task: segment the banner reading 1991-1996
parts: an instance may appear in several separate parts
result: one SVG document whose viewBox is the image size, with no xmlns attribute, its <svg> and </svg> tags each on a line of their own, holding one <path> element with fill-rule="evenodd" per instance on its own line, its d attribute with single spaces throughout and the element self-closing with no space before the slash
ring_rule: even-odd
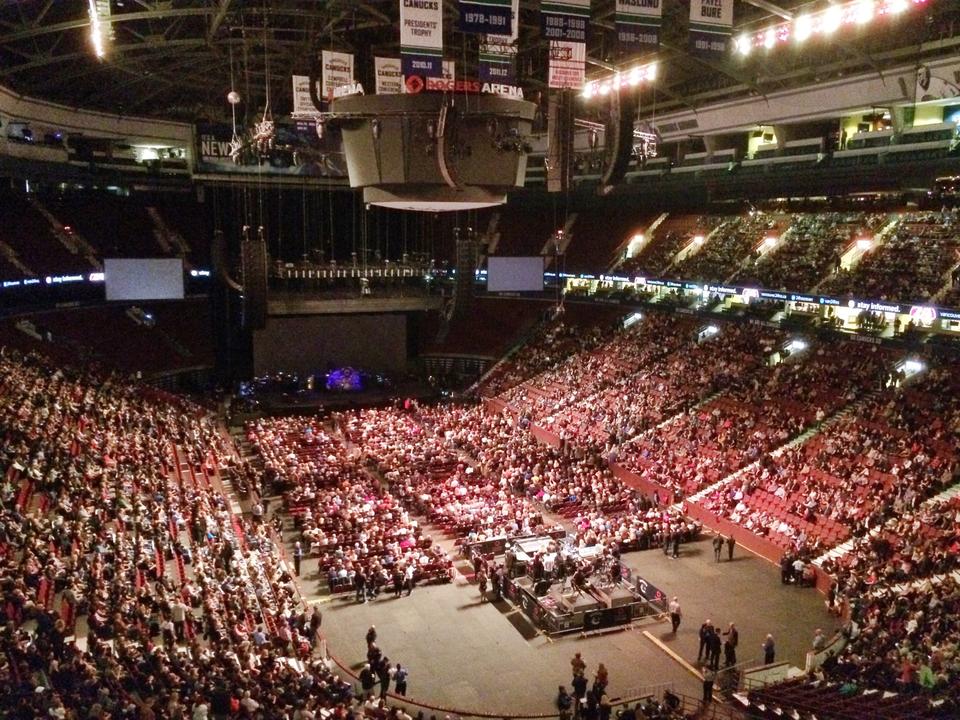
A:
<svg viewBox="0 0 960 720">
<path fill-rule="evenodd" d="M 590 17 L 590 0 L 542 0 L 540 8 L 541 14 L 541 33 L 543 39 L 584 43 L 587 39 L 587 33 Z"/>
<path fill-rule="evenodd" d="M 691 0 L 689 31 L 690 37 L 690 49 L 695 55 L 718 57 L 728 54 L 733 21 L 733 0 Z"/>
<path fill-rule="evenodd" d="M 619 47 L 622 52 L 629 52 L 655 50 L 659 47 L 660 30 L 662 22 L 662 0 L 616 0 L 615 11 L 615 20 Z"/>
<path fill-rule="evenodd" d="M 404 76 L 440 77 L 442 72 L 443 39 L 442 16 L 443 10 L 441 0 L 400 0 L 401 48 L 402 69 Z"/>
<path fill-rule="evenodd" d="M 513 85 L 516 80 L 515 61 L 517 53 L 517 43 L 519 24 L 516 19 L 519 15 L 519 0 L 512 0 L 510 7 L 513 20 L 511 24 L 512 29 L 510 33 L 502 34 L 487 34 L 481 40 L 479 48 L 478 76 L 481 81 Z"/>
<path fill-rule="evenodd" d="M 514 15 L 511 10 L 511 0 L 459 0 L 460 19 L 459 24 L 460 31 L 466 33 L 489 33 L 507 35 L 512 33 Z"/>
</svg>

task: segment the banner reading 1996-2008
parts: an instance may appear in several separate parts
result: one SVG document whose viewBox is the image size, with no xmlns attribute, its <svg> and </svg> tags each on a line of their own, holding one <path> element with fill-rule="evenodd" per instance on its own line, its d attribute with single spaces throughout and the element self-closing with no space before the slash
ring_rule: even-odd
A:
<svg viewBox="0 0 960 720">
<path fill-rule="evenodd" d="M 507 35 L 512 34 L 513 16 L 511 9 L 511 0 L 459 0 L 460 19 L 459 24 L 460 31 L 466 33 L 489 33 Z"/>
<path fill-rule="evenodd" d="M 728 53 L 733 21 L 733 0 L 691 0 L 689 31 L 690 35 L 690 49 L 694 54 L 717 57 L 722 56 Z"/>
<path fill-rule="evenodd" d="M 616 0 L 615 11 L 615 20 L 619 47 L 621 51 L 628 52 L 654 50 L 659 47 L 660 30 L 662 22 L 662 0 Z"/>
<path fill-rule="evenodd" d="M 503 34 L 487 34 L 481 40 L 479 50 L 478 75 L 480 80 L 484 82 L 493 82 L 511 85 L 515 84 L 516 78 L 515 63 L 517 51 L 519 0 L 512 0 L 510 7 L 513 20 L 511 24 L 511 32 Z"/>
<path fill-rule="evenodd" d="M 543 39 L 584 43 L 587 39 L 587 33 L 590 17 L 590 0 L 542 0 L 540 8 L 541 12 L 541 31 Z"/>
<path fill-rule="evenodd" d="M 442 72 L 443 39 L 442 18 L 443 9 L 441 0 L 400 0 L 401 46 L 402 72 L 406 76 L 440 77 Z"/>
</svg>

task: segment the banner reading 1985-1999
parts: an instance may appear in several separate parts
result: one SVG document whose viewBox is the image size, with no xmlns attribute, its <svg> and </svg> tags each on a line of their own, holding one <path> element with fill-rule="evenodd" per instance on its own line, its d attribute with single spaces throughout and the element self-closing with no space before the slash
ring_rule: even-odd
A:
<svg viewBox="0 0 960 720">
<path fill-rule="evenodd" d="M 657 49 L 659 45 L 660 30 L 662 22 L 662 0 L 616 0 L 615 11 L 615 16 L 618 44 L 621 51 L 628 52 L 651 50 Z"/>
<path fill-rule="evenodd" d="M 587 39 L 587 33 L 590 17 L 590 0 L 542 0 L 540 8 L 541 12 L 541 33 L 543 39 L 584 43 Z"/>
<path fill-rule="evenodd" d="M 703 56 L 721 57 L 728 53 L 733 21 L 733 0 L 691 0 L 690 19 L 689 27 L 691 52 Z"/>
<path fill-rule="evenodd" d="M 460 31 L 466 33 L 489 33 L 507 35 L 512 34 L 513 20 L 513 15 L 511 11 L 511 0 L 459 0 L 460 19 L 459 24 Z"/>
<path fill-rule="evenodd" d="M 407 76 L 440 77 L 442 72 L 443 39 L 442 20 L 443 9 L 441 0 L 400 0 L 401 46 L 402 72 Z"/>
<path fill-rule="evenodd" d="M 519 24 L 517 20 L 519 11 L 519 0 L 512 0 L 511 5 L 512 21 L 512 32 L 503 34 L 487 34 L 481 40 L 479 50 L 478 75 L 480 80 L 487 82 L 493 82 L 511 85 L 515 83 L 516 78 L 515 63 L 517 52 L 516 42 L 518 37 Z"/>
</svg>

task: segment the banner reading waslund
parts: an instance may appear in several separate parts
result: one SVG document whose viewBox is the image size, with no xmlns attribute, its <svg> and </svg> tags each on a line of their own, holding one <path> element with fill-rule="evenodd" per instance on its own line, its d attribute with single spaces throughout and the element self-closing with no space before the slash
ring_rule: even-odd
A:
<svg viewBox="0 0 960 720">
<path fill-rule="evenodd" d="M 332 99 L 337 88 L 353 84 L 354 66 L 354 55 L 347 53 L 322 50 L 322 93 L 324 98 L 328 100 Z"/>
<path fill-rule="evenodd" d="M 733 19 L 733 0 L 691 0 L 689 31 L 690 35 L 690 49 L 695 54 L 711 56 L 721 56 L 728 53 Z"/>
<path fill-rule="evenodd" d="M 512 0 L 511 9 L 513 21 L 511 34 L 487 34 L 481 40 L 479 50 L 478 74 L 481 81 L 488 82 L 496 82 L 514 85 L 516 79 L 515 60 L 517 53 L 518 24 L 516 20 L 519 14 L 519 0 Z"/>
<path fill-rule="evenodd" d="M 541 34 L 544 39 L 586 43 L 590 14 L 590 0 L 541 0 Z"/>
<path fill-rule="evenodd" d="M 623 51 L 639 51 L 657 49 L 659 45 L 660 30 L 662 22 L 662 0 L 616 0 L 615 11 L 616 27 L 619 47 Z"/>
<path fill-rule="evenodd" d="M 401 68 L 401 63 L 399 58 L 375 57 L 376 94 L 401 94 L 403 91 L 403 78 Z"/>
<path fill-rule="evenodd" d="M 558 41 L 552 41 L 549 46 L 549 74 L 548 87 L 556 89 L 579 89 L 583 87 L 585 80 L 585 43 Z"/>
<path fill-rule="evenodd" d="M 400 0 L 400 20 L 402 72 L 404 76 L 415 75 L 430 77 L 440 77 L 442 70 L 443 39 L 442 22 L 442 0 Z"/>
<path fill-rule="evenodd" d="M 459 9 L 460 13 L 459 30 L 465 33 L 491 33 L 508 35 L 512 33 L 514 15 L 511 12 L 511 0 L 459 0 Z"/>
</svg>

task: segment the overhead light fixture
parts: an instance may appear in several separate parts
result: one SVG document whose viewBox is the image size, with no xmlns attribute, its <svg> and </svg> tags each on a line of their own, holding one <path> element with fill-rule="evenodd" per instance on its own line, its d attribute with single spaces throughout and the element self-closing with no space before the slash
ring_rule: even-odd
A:
<svg viewBox="0 0 960 720">
<path fill-rule="evenodd" d="M 752 38 L 748 35 L 744 33 L 739 36 L 735 42 L 736 49 L 743 56 L 749 55 L 752 49 Z"/>
<path fill-rule="evenodd" d="M 794 37 L 798 42 L 802 42 L 809 38 L 813 33 L 813 22 L 811 16 L 806 14 L 797 17 L 794 23 Z"/>
<path fill-rule="evenodd" d="M 605 95 L 612 91 L 616 91 L 625 87 L 636 87 L 645 82 L 653 82 L 657 77 L 657 63 L 648 64 L 635 66 L 626 70 L 618 70 L 609 77 L 590 81 L 584 84 L 581 95 L 584 99 L 590 100 L 597 95 Z"/>
<path fill-rule="evenodd" d="M 95 0 L 88 0 L 88 10 L 90 21 L 90 38 L 96 55 L 99 59 L 105 57 L 104 29 L 100 17 Z"/>
</svg>

